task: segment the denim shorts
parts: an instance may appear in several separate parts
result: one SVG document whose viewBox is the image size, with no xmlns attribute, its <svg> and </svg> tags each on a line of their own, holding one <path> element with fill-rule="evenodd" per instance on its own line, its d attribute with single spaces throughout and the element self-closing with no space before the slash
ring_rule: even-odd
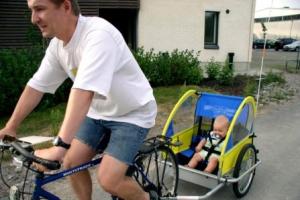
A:
<svg viewBox="0 0 300 200">
<path fill-rule="evenodd" d="M 77 132 L 75 138 L 87 145 L 95 151 L 105 150 L 103 152 L 115 158 L 128 165 L 131 165 L 136 154 L 141 146 L 149 131 L 149 129 L 145 128 L 129 123 L 112 121 L 98 120 L 87 117 L 82 123 L 78 132 Z M 108 143 L 102 141 L 104 137 L 110 134 L 110 137 Z"/>
</svg>

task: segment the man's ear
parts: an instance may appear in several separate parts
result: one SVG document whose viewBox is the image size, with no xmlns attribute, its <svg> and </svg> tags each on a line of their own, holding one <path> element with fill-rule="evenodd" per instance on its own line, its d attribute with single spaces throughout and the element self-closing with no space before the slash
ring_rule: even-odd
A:
<svg viewBox="0 0 300 200">
<path fill-rule="evenodd" d="M 64 9 L 68 12 L 72 12 L 72 7 L 71 0 L 65 0 L 63 3 Z"/>
</svg>

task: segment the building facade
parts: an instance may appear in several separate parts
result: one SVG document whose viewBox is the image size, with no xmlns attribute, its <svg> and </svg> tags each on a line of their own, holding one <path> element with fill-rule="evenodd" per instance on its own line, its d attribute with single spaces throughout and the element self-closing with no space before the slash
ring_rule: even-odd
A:
<svg viewBox="0 0 300 200">
<path fill-rule="evenodd" d="M 154 48 L 154 50 L 167 51 L 171 51 L 176 48 L 182 50 L 186 49 L 200 51 L 200 60 L 207 63 L 212 57 L 217 61 L 224 62 L 228 56 L 228 53 L 234 53 L 234 61 L 246 65 L 251 61 L 252 49 L 252 35 L 254 19 L 255 0 L 217 0 L 213 1 L 207 0 L 162 0 L 141 0 L 138 21 L 138 44 L 146 49 Z"/>
<path fill-rule="evenodd" d="M 136 27 L 137 15 L 139 8 L 139 0 L 78 0 L 81 10 L 83 15 L 94 16 L 100 16 L 105 18 L 112 22 L 123 34 L 125 38 L 128 42 L 130 46 L 136 47 Z M 0 48 L 7 48 L 22 47 L 31 45 L 31 35 L 33 27 L 30 22 L 30 18 L 31 14 L 27 6 L 27 0 L 0 0 Z"/>
<path fill-rule="evenodd" d="M 214 1 L 206 0 L 121 0 L 78 0 L 83 15 L 94 15 L 102 17 L 114 24 L 122 33 L 129 46 L 134 49 L 138 47 L 144 47 L 145 50 L 154 49 L 154 51 L 172 51 L 175 49 L 200 51 L 200 61 L 207 62 L 214 58 L 215 61 L 223 62 L 228 58 L 228 54 L 234 55 L 233 61 L 242 65 L 247 65 L 251 62 L 252 48 L 252 39 L 254 19 L 255 0 L 216 0 Z M 28 11 L 26 1 L 22 0 L 2 0 L 0 3 L 0 48 L 11 47 L 25 46 L 29 44 L 27 40 L 28 27 L 30 23 L 30 12 Z"/>
</svg>

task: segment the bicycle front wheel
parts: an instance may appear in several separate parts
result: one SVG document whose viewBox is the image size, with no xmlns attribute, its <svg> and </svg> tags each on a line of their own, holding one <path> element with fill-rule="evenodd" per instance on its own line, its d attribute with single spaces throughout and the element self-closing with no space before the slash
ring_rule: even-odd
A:
<svg viewBox="0 0 300 200">
<path fill-rule="evenodd" d="M 175 156 L 171 149 L 165 146 L 161 146 L 154 149 L 148 153 L 140 155 L 137 160 L 137 164 L 139 168 L 144 174 L 135 173 L 135 177 L 141 186 L 146 190 L 156 190 L 156 191 L 160 197 L 167 197 L 176 196 L 177 189 L 178 183 L 178 164 Z"/>
</svg>

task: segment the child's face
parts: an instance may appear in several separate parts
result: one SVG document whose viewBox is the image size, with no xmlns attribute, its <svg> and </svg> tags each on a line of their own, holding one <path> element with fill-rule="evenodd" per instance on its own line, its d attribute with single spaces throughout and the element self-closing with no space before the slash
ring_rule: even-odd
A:
<svg viewBox="0 0 300 200">
<path fill-rule="evenodd" d="M 214 123 L 214 125 L 213 132 L 218 135 L 219 135 L 220 138 L 224 138 L 226 136 L 227 130 L 227 125 L 223 123 Z"/>
</svg>

